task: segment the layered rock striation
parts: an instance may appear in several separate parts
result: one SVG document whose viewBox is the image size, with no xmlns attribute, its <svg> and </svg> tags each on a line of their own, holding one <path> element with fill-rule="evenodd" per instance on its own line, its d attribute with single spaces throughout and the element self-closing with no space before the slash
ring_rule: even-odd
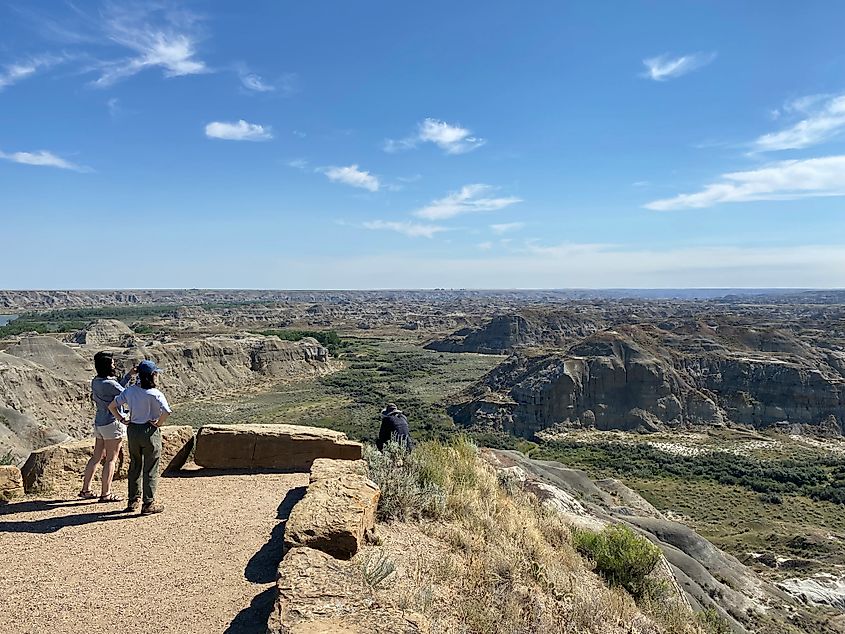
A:
<svg viewBox="0 0 845 634">
<path fill-rule="evenodd" d="M 274 382 L 281 382 L 324 374 L 333 370 L 327 350 L 312 338 L 286 342 L 277 337 L 248 334 L 217 335 L 179 339 L 135 335 L 123 324 L 114 320 L 101 320 L 63 341 L 51 336 L 24 335 L 6 344 L 0 352 L 0 452 L 11 450 L 18 457 L 24 457 L 33 449 L 70 439 L 83 438 L 89 434 L 93 415 L 93 406 L 90 399 L 90 379 L 94 375 L 93 356 L 99 350 L 111 350 L 119 369 L 126 370 L 144 359 L 152 359 L 166 371 L 160 382 L 163 390 L 173 404 L 197 399 L 222 397 L 235 392 Z"/>
<path fill-rule="evenodd" d="M 717 338 L 667 332 L 652 326 L 637 325 L 603 330 L 580 340 L 563 351 L 538 354 L 515 354 L 488 374 L 449 408 L 456 421 L 469 426 L 499 429 L 529 438 L 538 430 L 558 425 L 629 430 L 653 430 L 663 426 L 740 424 L 761 428 L 782 424 L 801 430 L 809 426 L 819 433 L 842 434 L 845 417 L 845 380 L 835 352 L 817 350 L 798 342 L 790 341 L 790 350 L 769 352 L 735 344 L 730 348 Z"/>
</svg>

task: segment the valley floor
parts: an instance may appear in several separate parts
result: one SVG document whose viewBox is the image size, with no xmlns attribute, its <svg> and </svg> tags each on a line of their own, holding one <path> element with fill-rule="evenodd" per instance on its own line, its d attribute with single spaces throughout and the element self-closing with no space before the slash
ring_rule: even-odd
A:
<svg viewBox="0 0 845 634">
<path fill-rule="evenodd" d="M 283 521 L 307 484 L 308 474 L 207 475 L 199 470 L 159 480 L 159 499 L 167 506 L 163 514 L 142 517 L 123 513 L 124 503 L 104 504 L 76 499 L 73 491 L 61 496 L 30 498 L 0 507 L 0 594 L 3 598 L 0 614 L 0 631 L 28 633 L 44 632 L 97 634 L 115 632 L 202 634 L 213 632 L 239 634 L 264 631 L 273 601 L 277 567 L 282 553 Z M 125 497 L 126 482 L 117 482 L 115 490 Z"/>
</svg>

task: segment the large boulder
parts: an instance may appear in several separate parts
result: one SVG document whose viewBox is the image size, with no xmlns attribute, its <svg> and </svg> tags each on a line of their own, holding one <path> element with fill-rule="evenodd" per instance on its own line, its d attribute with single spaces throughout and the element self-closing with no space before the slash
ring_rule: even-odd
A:
<svg viewBox="0 0 845 634">
<path fill-rule="evenodd" d="M 303 547 L 289 552 L 279 565 L 277 581 L 278 596 L 269 618 L 267 632 L 273 634 L 368 634 L 375 631 L 384 634 L 423 634 L 430 631 L 427 621 L 422 615 L 379 604 L 365 581 L 360 567 L 356 563 L 337 560 L 321 551 Z"/>
<path fill-rule="evenodd" d="M 362 444 L 348 440 L 342 432 L 321 428 L 280 424 L 240 424 L 236 425 L 206 425 L 199 430 L 194 459 L 198 465 L 208 468 L 231 469 L 250 469 L 259 468 L 297 470 L 309 470 L 316 458 L 328 458 L 346 460 L 359 460 L 362 456 Z"/>
<path fill-rule="evenodd" d="M 0 501 L 22 496 L 24 493 L 23 481 L 21 472 L 17 466 L 9 465 L 0 465 Z"/>
<path fill-rule="evenodd" d="M 60 489 L 78 481 L 82 477 L 85 467 L 93 452 L 94 438 L 65 442 L 42 448 L 32 452 L 21 470 L 25 489 L 28 493 Z M 193 429 L 189 426 L 165 426 L 161 428 L 162 438 L 162 452 L 160 467 L 162 472 L 178 470 L 182 467 L 190 454 L 194 441 Z M 121 479 L 127 476 L 129 458 L 125 442 L 118 460 L 115 477 Z"/>
<path fill-rule="evenodd" d="M 288 549 L 303 546 L 318 549 L 340 559 L 350 559 L 362 546 L 366 534 L 374 528 L 377 504 L 380 496 L 380 488 L 365 475 L 366 467 L 363 461 L 346 461 L 318 459 L 314 463 L 307 493 L 293 508 L 285 527 L 285 544 Z"/>
</svg>

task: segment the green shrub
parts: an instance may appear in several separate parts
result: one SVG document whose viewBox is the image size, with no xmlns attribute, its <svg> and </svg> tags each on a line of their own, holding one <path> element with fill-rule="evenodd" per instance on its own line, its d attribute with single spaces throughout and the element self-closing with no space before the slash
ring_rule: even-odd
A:
<svg viewBox="0 0 845 634">
<path fill-rule="evenodd" d="M 343 341 L 335 330 L 305 330 L 283 329 L 272 329 L 268 330 L 256 331 L 255 334 L 260 334 L 266 336 L 276 336 L 283 340 L 294 341 L 299 341 L 307 336 L 315 339 L 322 345 L 327 348 L 330 354 L 335 355 L 342 349 L 348 346 L 347 342 Z"/>
<path fill-rule="evenodd" d="M 0 454 L 0 466 L 11 465 L 13 466 L 17 464 L 17 460 L 15 458 L 11 449 L 4 454 Z"/>
<path fill-rule="evenodd" d="M 379 485 L 381 492 L 377 512 L 379 519 L 384 521 L 426 517 L 436 518 L 442 516 L 446 508 L 446 494 L 442 485 L 437 481 L 439 472 L 436 467 L 428 462 L 428 454 L 422 455 L 419 450 L 408 454 L 403 445 L 390 440 L 380 452 L 370 444 L 365 446 L 364 457 L 368 464 L 370 478 Z"/>
<path fill-rule="evenodd" d="M 650 586 L 648 578 L 658 564 L 661 554 L 659 549 L 645 538 L 639 536 L 630 529 L 620 524 L 607 527 L 600 532 L 585 530 L 576 530 L 573 535 L 573 544 L 577 551 L 594 562 L 597 571 L 610 585 L 622 587 L 637 599 L 643 596 L 648 592 Z"/>
<path fill-rule="evenodd" d="M 696 620 L 703 630 L 708 634 L 732 634 L 733 630 L 727 620 L 720 616 L 714 608 L 708 608 L 700 612 L 696 613 Z"/>
</svg>

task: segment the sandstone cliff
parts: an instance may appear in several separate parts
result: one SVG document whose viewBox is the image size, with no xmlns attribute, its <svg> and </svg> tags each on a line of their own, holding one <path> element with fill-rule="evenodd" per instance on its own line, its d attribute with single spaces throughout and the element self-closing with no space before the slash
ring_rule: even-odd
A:
<svg viewBox="0 0 845 634">
<path fill-rule="evenodd" d="M 483 378 L 449 409 L 455 420 L 466 425 L 497 428 L 526 437 L 543 428 L 561 424 L 609 429 L 654 429 L 659 426 L 743 424 L 760 428 L 784 423 L 795 427 L 808 426 L 827 433 L 842 434 L 845 417 L 845 379 L 839 366 L 826 360 L 840 358 L 831 353 L 820 352 L 788 339 L 789 351 L 764 352 L 735 344 L 731 349 L 715 338 L 681 335 L 649 326 L 625 326 L 598 332 L 577 342 L 564 351 L 535 355 L 514 355 Z"/>
</svg>

